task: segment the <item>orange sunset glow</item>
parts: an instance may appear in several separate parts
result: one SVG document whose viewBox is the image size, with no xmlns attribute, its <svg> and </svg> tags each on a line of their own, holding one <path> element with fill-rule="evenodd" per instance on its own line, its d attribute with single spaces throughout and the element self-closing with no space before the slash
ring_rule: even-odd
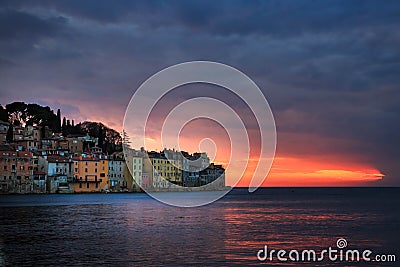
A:
<svg viewBox="0 0 400 267">
<path fill-rule="evenodd" d="M 376 182 L 383 179 L 384 175 L 375 167 L 362 162 L 357 158 L 352 159 L 348 157 L 336 158 L 332 155 L 324 155 L 324 157 L 302 157 L 295 155 L 284 155 L 277 152 L 269 174 L 262 184 L 263 187 L 296 187 L 339 186 L 365 186 L 372 182 Z M 210 160 L 227 167 L 231 154 L 231 146 L 229 137 L 225 130 L 213 122 L 209 121 L 195 120 L 187 124 L 183 128 L 179 137 L 179 147 L 174 148 L 191 152 L 198 151 L 206 151 L 210 157 Z M 257 142 L 253 142 L 251 149 L 251 156 L 248 162 L 247 168 L 241 179 L 236 186 L 241 187 L 248 187 L 255 169 L 259 161 L 257 154 L 260 148 L 256 146 Z M 155 130 L 147 138 L 146 144 L 150 150 L 158 150 L 162 147 L 160 134 Z M 215 144 L 216 151 L 213 151 L 214 147 L 211 144 L 205 145 L 200 142 L 205 138 L 212 139 Z M 232 176 L 236 175 L 233 169 L 227 177 L 227 185 L 233 185 Z M 213 129 L 208 131 L 203 129 Z M 279 149 L 280 143 L 277 144 Z"/>
<path fill-rule="evenodd" d="M 317 160 L 304 159 L 291 157 L 282 157 L 278 155 L 275 159 L 269 174 L 262 186 L 277 186 L 279 187 L 286 186 L 356 186 L 365 185 L 369 182 L 381 180 L 384 175 L 378 170 L 369 166 L 359 165 L 355 164 L 351 166 L 332 163 L 321 162 Z M 249 166 L 238 186 L 247 186 L 248 184 L 254 169 L 258 161 L 254 160 L 249 162 Z"/>
</svg>

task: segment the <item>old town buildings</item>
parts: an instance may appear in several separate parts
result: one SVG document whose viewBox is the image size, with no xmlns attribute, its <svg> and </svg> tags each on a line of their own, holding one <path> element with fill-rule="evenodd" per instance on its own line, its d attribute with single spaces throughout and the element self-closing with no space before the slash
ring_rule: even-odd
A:
<svg viewBox="0 0 400 267">
<path fill-rule="evenodd" d="M 153 151 L 148 152 L 143 149 L 138 150 L 126 148 L 124 152 L 105 153 L 99 146 L 99 138 L 92 138 L 89 134 L 64 136 L 60 133 L 51 133 L 48 129 L 35 126 L 15 126 L 9 132 L 9 124 L 0 120 L 0 193 L 73 193 L 102 192 L 125 192 L 147 190 L 161 190 L 173 188 L 178 186 L 191 187 L 199 187 L 213 183 L 221 187 L 225 186 L 224 167 L 211 163 L 206 153 L 191 153 L 167 149 L 159 152 Z M 7 141 L 10 134 L 12 134 L 12 142 Z"/>
</svg>

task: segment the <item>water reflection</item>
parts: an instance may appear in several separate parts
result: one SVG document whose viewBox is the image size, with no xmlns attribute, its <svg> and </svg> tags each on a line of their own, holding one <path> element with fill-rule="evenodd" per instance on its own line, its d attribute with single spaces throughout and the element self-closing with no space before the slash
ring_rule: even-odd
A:
<svg viewBox="0 0 400 267">
<path fill-rule="evenodd" d="M 248 195 L 237 192 L 212 205 L 190 209 L 171 207 L 157 202 L 143 194 L 87 195 L 23 196 L 0 196 L 0 266 L 2 259 L 9 265 L 117 265 L 259 265 L 255 253 L 266 245 L 274 249 L 296 250 L 310 249 L 321 250 L 336 244 L 336 240 L 341 237 L 349 241 L 349 248 L 369 249 L 383 253 L 397 253 L 398 243 L 395 233 L 399 224 L 399 200 L 396 193 L 387 192 L 383 195 L 357 194 L 342 195 L 339 199 L 334 194 L 316 197 L 315 194 L 307 195 L 276 194 L 268 191 L 264 194 Z M 335 265 L 329 262 L 322 262 L 323 266 Z M 291 265 L 274 261 L 274 265 Z"/>
</svg>

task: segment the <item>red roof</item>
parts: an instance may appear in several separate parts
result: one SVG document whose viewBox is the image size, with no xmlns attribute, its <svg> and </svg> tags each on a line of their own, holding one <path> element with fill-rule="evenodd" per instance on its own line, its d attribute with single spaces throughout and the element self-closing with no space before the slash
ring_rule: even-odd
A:
<svg viewBox="0 0 400 267">
<path fill-rule="evenodd" d="M 64 156 L 58 155 L 51 155 L 47 156 L 47 161 L 50 162 L 70 162 L 69 158 Z"/>
<path fill-rule="evenodd" d="M 99 161 L 99 159 L 97 158 L 92 157 L 88 156 L 86 157 L 82 157 L 78 156 L 80 157 L 73 157 L 72 159 L 75 161 Z"/>
</svg>

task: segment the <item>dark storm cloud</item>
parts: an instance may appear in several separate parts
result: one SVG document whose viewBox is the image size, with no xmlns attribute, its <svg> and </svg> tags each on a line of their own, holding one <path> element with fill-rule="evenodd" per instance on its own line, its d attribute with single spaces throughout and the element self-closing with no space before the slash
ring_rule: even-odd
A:
<svg viewBox="0 0 400 267">
<path fill-rule="evenodd" d="M 25 39 L 34 39 L 39 38 L 45 36 L 54 36 L 60 28 L 65 23 L 65 19 L 61 16 L 59 17 L 41 18 L 34 15 L 28 13 L 7 8 L 0 10 L 0 38 L 3 42 L 12 39 L 22 38 Z"/>
<path fill-rule="evenodd" d="M 68 109 L 71 114 L 97 113 L 106 116 L 105 121 L 117 120 L 116 125 L 121 123 L 125 107 L 135 88 L 148 77 L 167 66 L 189 60 L 215 60 L 231 65 L 245 72 L 258 84 L 267 97 L 275 114 L 278 130 L 284 136 L 279 140 L 278 149 L 288 154 L 327 153 L 333 152 L 365 157 L 387 174 L 400 175 L 400 171 L 396 164 L 400 156 L 399 146 L 400 89 L 400 3 L 396 1 L 149 1 L 21 1 L 0 1 L 0 93 L 2 104 L 16 100 L 42 100 L 53 104 L 60 98 L 62 105 L 79 105 L 79 109 Z M 310 149 L 306 151 L 303 144 L 296 149 L 296 134 L 321 136 L 310 140 Z M 226 99 L 225 92 L 214 92 Z M 328 143 L 322 138 L 330 138 L 336 141 Z M 106 108 L 114 112 L 103 112 Z"/>
</svg>

